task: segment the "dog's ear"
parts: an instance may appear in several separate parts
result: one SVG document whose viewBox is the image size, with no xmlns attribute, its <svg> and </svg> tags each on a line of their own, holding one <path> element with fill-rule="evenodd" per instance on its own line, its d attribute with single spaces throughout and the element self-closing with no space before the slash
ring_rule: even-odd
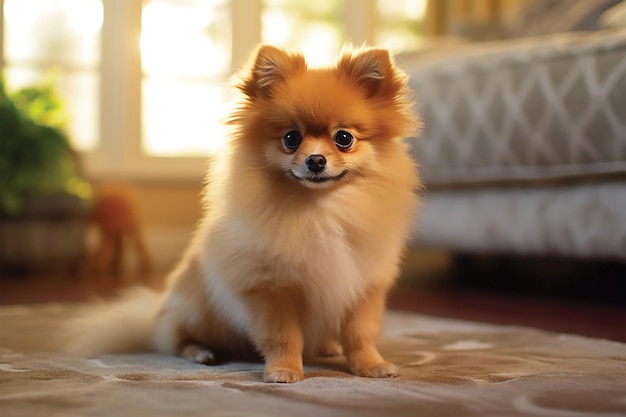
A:
<svg viewBox="0 0 626 417">
<path fill-rule="evenodd" d="M 290 77 L 306 69 L 306 63 L 302 55 L 298 54 L 290 54 L 278 48 L 268 45 L 260 45 L 252 56 L 251 64 L 240 74 L 238 82 L 236 86 L 245 94 L 250 97 L 271 97 L 273 90 L 277 84 L 286 80 Z"/>
<path fill-rule="evenodd" d="M 357 87 L 362 89 L 367 97 L 382 96 L 388 97 L 396 95 L 402 91 L 406 84 L 406 75 L 395 66 L 388 51 L 384 49 L 374 48 L 349 49 L 343 50 L 338 62 L 337 67 L 340 75 L 352 81 Z"/>
</svg>

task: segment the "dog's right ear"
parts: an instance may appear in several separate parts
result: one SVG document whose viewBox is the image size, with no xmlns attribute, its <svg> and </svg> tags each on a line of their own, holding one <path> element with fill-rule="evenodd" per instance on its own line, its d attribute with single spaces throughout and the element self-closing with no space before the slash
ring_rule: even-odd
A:
<svg viewBox="0 0 626 417">
<path fill-rule="evenodd" d="M 247 66 L 245 70 L 241 72 L 236 87 L 248 96 L 252 98 L 261 97 L 269 98 L 272 94 L 273 90 L 277 84 L 286 80 L 290 77 L 306 69 L 306 63 L 302 54 L 290 54 L 278 48 L 268 45 L 260 45 L 252 55 L 251 64 Z"/>
<path fill-rule="evenodd" d="M 378 48 L 364 47 L 353 49 L 346 47 L 340 57 L 337 64 L 339 73 L 352 81 L 355 85 L 363 90 L 367 97 L 394 97 L 401 93 L 405 87 L 407 79 L 406 75 L 398 68 L 394 64 L 392 58 L 387 50 Z"/>
</svg>

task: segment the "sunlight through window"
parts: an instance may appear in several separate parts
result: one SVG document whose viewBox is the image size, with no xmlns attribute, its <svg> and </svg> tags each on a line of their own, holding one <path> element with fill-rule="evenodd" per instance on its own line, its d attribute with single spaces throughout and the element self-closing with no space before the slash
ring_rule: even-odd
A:
<svg viewBox="0 0 626 417">
<path fill-rule="evenodd" d="M 314 2 L 307 0 L 264 0 L 264 9 L 262 17 L 262 37 L 264 42 L 279 46 L 296 51 L 301 51 L 306 57 L 308 63 L 312 66 L 325 66 L 334 62 L 343 42 L 345 35 L 341 32 L 339 23 L 342 2 L 335 0 L 319 0 Z"/>
<path fill-rule="evenodd" d="M 98 99 L 99 93 L 100 34 L 103 20 L 103 9 L 101 0 L 5 0 L 4 5 L 5 25 L 4 29 L 5 53 L 4 74 L 9 92 L 27 86 L 42 86 L 52 81 L 70 116 L 66 129 L 72 143 L 79 150 L 91 150 L 97 147 L 99 111 Z"/>
<path fill-rule="evenodd" d="M 427 0 L 377 0 L 378 29 L 375 38 L 375 43 L 379 46 L 387 48 L 396 53 L 404 51 L 416 49 L 421 45 L 422 39 L 422 30 L 421 26 L 426 10 Z"/>
<path fill-rule="evenodd" d="M 229 5 L 225 0 L 199 1 L 152 0 L 144 2 L 142 20 L 141 49 L 144 78 L 142 87 L 143 119 L 143 149 L 147 154 L 155 156 L 180 156 L 204 154 L 210 151 L 223 140 L 220 121 L 226 99 L 225 89 L 222 85 L 230 69 L 230 46 Z"/>
</svg>

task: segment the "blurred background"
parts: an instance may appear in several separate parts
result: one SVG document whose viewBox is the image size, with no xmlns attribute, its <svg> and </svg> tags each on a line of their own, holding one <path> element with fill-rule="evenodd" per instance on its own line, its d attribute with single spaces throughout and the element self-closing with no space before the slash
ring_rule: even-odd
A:
<svg viewBox="0 0 626 417">
<path fill-rule="evenodd" d="M 510 62 L 546 55 L 543 45 L 582 44 L 587 51 L 598 33 L 611 33 L 607 42 L 623 54 L 624 1 L 515 0 L 0 0 L 0 66 L 2 71 L 1 208 L 0 302 L 4 304 L 44 301 L 81 301 L 92 295 L 112 295 L 119 287 L 147 281 L 157 286 L 182 253 L 201 213 L 199 198 L 207 157 L 224 139 L 219 122 L 230 94 L 226 83 L 260 41 L 303 52 L 312 65 L 330 65 L 345 43 L 375 45 L 390 49 L 409 73 L 418 96 L 439 102 L 439 113 L 423 104 L 425 149 L 414 149 L 428 187 L 424 238 L 414 240 L 398 290 L 391 298 L 392 306 L 434 314 L 535 325 L 570 330 L 567 317 L 586 315 L 585 331 L 624 339 L 626 233 L 623 215 L 609 221 L 609 235 L 600 227 L 591 241 L 577 246 L 546 243 L 528 228 L 522 241 L 493 238 L 493 224 L 465 220 L 450 233 L 451 217 L 430 221 L 437 204 L 470 212 L 481 207 L 461 197 L 468 192 L 468 182 L 449 180 L 451 172 L 465 179 L 472 173 L 486 171 L 473 162 L 460 172 L 457 144 L 428 139 L 437 129 L 457 123 L 459 107 L 423 86 L 443 82 L 436 77 L 450 67 L 467 65 L 459 57 L 472 61 L 467 73 L 474 73 L 475 63 L 506 55 Z M 626 209 L 623 184 L 626 138 L 624 116 L 624 58 L 608 58 L 616 75 L 606 89 L 607 101 L 618 110 L 591 127 L 608 130 L 609 168 L 590 180 L 586 170 L 582 188 L 604 181 L 617 186 L 606 202 L 609 214 Z M 568 174 L 548 175 L 550 182 L 516 184 L 520 177 L 479 177 L 469 188 L 471 195 L 500 195 L 514 187 L 524 196 L 535 192 L 566 207 L 570 204 L 557 196 L 569 192 L 583 166 L 600 163 L 579 155 L 569 147 Z M 485 166 L 490 169 L 551 168 L 564 163 L 530 156 L 530 161 L 497 160 L 498 154 Z M 480 118 L 481 99 L 459 98 L 470 103 L 461 117 Z M 598 96 L 564 95 L 560 99 L 577 104 Z M 455 92 L 467 87 L 460 74 L 451 75 Z M 571 33 L 591 34 L 591 41 L 575 37 L 572 42 L 559 37 Z M 472 142 L 481 154 L 493 146 L 477 139 Z M 521 74 L 535 72 L 534 63 L 517 69 Z M 568 189 L 554 188 L 554 180 L 565 180 Z M 468 126 L 454 131 L 459 144 Z M 483 74 L 488 81 L 502 68 Z M 438 141 L 447 144 L 434 149 L 427 146 Z M 553 80 L 568 72 L 560 67 Z M 554 316 L 563 317 L 558 323 L 549 323 Z M 501 84 L 492 94 L 507 90 Z M 499 107 L 490 101 L 484 108 Z"/>
</svg>

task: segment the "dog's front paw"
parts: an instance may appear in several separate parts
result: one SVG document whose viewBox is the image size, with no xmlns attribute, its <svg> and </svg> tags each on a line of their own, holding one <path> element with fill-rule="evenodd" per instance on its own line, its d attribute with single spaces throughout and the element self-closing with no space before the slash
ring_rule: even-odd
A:
<svg viewBox="0 0 626 417">
<path fill-rule="evenodd" d="M 353 365 L 352 368 L 353 373 L 358 376 L 374 378 L 390 378 L 394 377 L 398 375 L 398 370 L 397 366 L 387 361 L 374 365 L 369 365 L 363 366 Z"/>
<path fill-rule="evenodd" d="M 288 368 L 274 368 L 268 369 L 264 372 L 264 381 L 270 383 L 290 383 L 299 381 L 304 379 L 304 373 L 300 370 L 296 370 Z"/>
<path fill-rule="evenodd" d="M 208 365 L 212 365 L 216 364 L 216 360 L 213 352 L 206 348 L 200 345 L 196 344 L 190 344 L 183 346 L 179 353 L 179 356 L 194 363 Z"/>
</svg>

